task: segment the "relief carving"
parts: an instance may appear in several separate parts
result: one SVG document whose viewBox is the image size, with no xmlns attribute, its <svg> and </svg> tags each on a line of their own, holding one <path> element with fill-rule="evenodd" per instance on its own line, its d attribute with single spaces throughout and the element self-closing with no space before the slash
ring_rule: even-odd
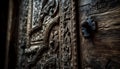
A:
<svg viewBox="0 0 120 69">
<path fill-rule="evenodd" d="M 48 40 L 45 40 L 45 44 L 48 48 L 48 50 L 44 53 L 41 55 L 37 56 L 36 60 L 37 59 L 40 61 L 35 63 L 37 63 L 37 65 L 41 65 L 41 67 L 39 68 L 44 69 L 51 69 L 49 68 L 54 69 L 59 68 L 59 32 L 58 28 L 59 30 L 59 25 L 58 24 L 53 22 L 54 24 L 51 23 L 51 25 L 49 25 L 47 30 L 49 30 L 45 33 L 47 34 L 45 38 L 46 39 Z M 38 57 L 42 56 L 43 57 L 39 58 Z M 38 54 L 40 54 L 39 51 Z"/>
<path fill-rule="evenodd" d="M 119 69 L 120 67 L 119 58 L 117 58 L 117 60 L 112 59 L 113 57 L 108 60 L 107 58 L 108 58 L 113 55 L 119 55 L 119 29 L 119 9 L 115 9 L 120 7 L 120 0 L 79 0 L 82 1 L 88 1 L 88 2 L 81 5 L 79 5 L 79 9 L 77 12 L 81 14 L 77 16 L 76 11 L 76 0 L 31 0 L 33 1 L 31 7 L 32 5 L 32 18 L 30 26 L 29 37 L 28 41 L 29 45 L 30 46 L 26 46 L 27 44 L 26 32 L 27 16 L 30 14 L 27 14 L 29 9 L 28 6 L 29 0 L 23 0 L 22 6 L 20 11 L 24 11 L 19 13 L 23 15 L 21 15 L 20 18 L 20 35 L 19 40 L 20 38 L 19 45 L 20 52 L 19 57 L 19 69 L 78 69 L 76 64 L 78 64 L 76 60 L 81 58 L 77 57 L 77 55 L 83 56 L 82 57 L 81 63 L 80 63 L 83 68 L 84 69 Z M 90 42 L 81 37 L 80 36 L 81 47 L 80 51 L 81 49 L 82 54 L 78 54 L 76 53 L 78 49 L 77 48 L 77 39 L 79 35 L 80 34 L 76 35 L 77 34 L 79 30 L 76 30 L 76 17 L 80 17 L 81 21 L 87 16 L 94 16 L 94 15 L 98 18 L 99 26 L 99 33 L 95 39 L 93 37 L 94 42 L 96 42 L 96 46 L 92 47 L 93 43 Z M 87 27 L 90 22 L 89 28 L 86 27 L 86 25 L 82 25 L 82 27 L 86 28 L 90 34 L 89 34 L 85 32 L 87 30 L 83 29 L 80 31 L 87 35 L 87 37 L 94 33 L 90 31 L 95 31 L 97 27 L 95 25 L 95 21 L 91 19 L 90 21 L 88 18 L 87 23 Z M 113 39 L 110 41 L 108 40 Z M 113 12 L 112 13 L 112 14 L 109 13 Z M 108 11 L 107 13 L 105 12 Z M 100 36 L 102 35 L 103 37 Z"/>
<path fill-rule="evenodd" d="M 71 36 L 72 38 L 71 24 L 72 26 L 71 19 L 71 14 L 72 16 L 71 7 L 71 1 L 69 0 L 63 0 L 59 2 L 58 0 L 33 0 L 33 13 L 32 20 L 33 18 L 31 25 L 31 30 L 29 34 L 30 38 L 29 43 L 29 47 L 25 49 L 26 60 L 28 64 L 27 68 L 32 68 L 49 69 L 60 69 L 62 68 L 67 69 L 71 69 L 72 67 L 72 61 L 71 61 L 73 58 L 72 53 Z M 62 6 L 62 8 L 58 7 L 61 6 Z M 38 6 L 39 4 L 39 8 Z M 60 15 L 61 14 L 63 15 Z"/>
<path fill-rule="evenodd" d="M 29 47 L 25 49 L 25 52 L 28 65 L 27 67 L 30 68 L 28 67 L 32 68 L 30 67 L 34 68 L 34 65 L 35 67 L 37 63 L 38 65 L 38 60 L 43 61 L 50 59 L 49 57 L 51 57 L 54 52 L 54 54 L 58 51 L 59 47 L 58 49 L 59 42 L 55 40 L 58 40 L 59 39 L 58 36 L 58 32 L 59 34 L 58 30 L 59 26 L 56 27 L 57 24 L 58 26 L 59 22 L 59 15 L 57 15 L 58 13 L 58 0 L 33 0 L 33 14 L 32 18 L 31 31 L 29 33 L 30 38 L 29 43 Z M 47 63 L 44 63 L 42 62 L 41 64 L 43 63 L 43 66 L 41 67 L 43 67 L 47 65 Z M 53 27 L 58 28 L 53 30 L 53 31 L 56 30 L 55 32 L 52 32 L 52 29 L 55 28 Z M 51 32 L 53 35 L 52 37 Z M 51 52 L 50 54 L 48 53 Z M 42 52 L 43 51 L 45 52 Z"/>
<path fill-rule="evenodd" d="M 62 63 L 61 67 L 65 69 L 70 69 L 73 67 L 71 66 L 72 64 L 70 60 L 73 58 L 71 54 L 72 54 L 71 51 L 71 47 L 72 49 L 71 44 L 71 29 L 70 31 L 71 23 L 71 19 L 70 21 L 71 17 L 71 15 L 70 8 L 71 10 L 70 4 L 71 6 L 71 1 L 69 0 L 62 0 L 62 9 L 61 7 L 62 12 L 60 13 L 62 13 L 60 26 L 61 26 L 61 34 L 62 32 L 61 37 L 61 53 L 62 51 L 61 58 L 61 65 Z"/>
<path fill-rule="evenodd" d="M 33 10 L 33 15 L 35 15 L 35 16 L 33 16 L 34 18 L 33 18 L 33 25 L 32 24 L 33 28 L 37 26 L 40 26 L 47 21 L 52 17 L 56 16 L 57 12 L 58 12 L 58 0 L 41 0 L 41 1 L 37 1 L 37 2 L 36 1 L 34 6 L 33 9 L 34 9 L 35 6 L 36 9 L 35 9 L 35 11 Z M 40 5 L 36 5 L 36 3 Z M 36 7 L 41 6 L 39 8 Z M 37 3 L 37 2 L 39 2 L 39 3 Z M 35 12 L 35 11 L 37 11 Z M 39 3 L 40 3 L 40 4 Z M 39 16 L 38 16 L 39 15 Z M 37 17 L 36 17 L 37 16 Z"/>
<path fill-rule="evenodd" d="M 29 58 L 31 61 L 30 60 L 30 65 L 29 66 L 33 68 L 33 66 L 37 64 L 37 65 L 41 65 L 42 68 L 46 69 L 47 66 L 48 68 L 51 64 L 51 61 L 49 65 L 48 63 L 50 62 L 46 62 L 46 60 L 50 60 L 50 56 L 51 57 L 56 55 L 58 55 L 57 56 L 57 58 L 56 57 L 55 60 L 59 60 L 57 59 L 58 58 L 59 55 L 56 54 L 58 54 L 59 52 L 59 16 L 54 17 L 56 18 L 51 19 L 51 20 L 46 28 L 45 32 L 44 30 L 42 34 L 43 35 L 45 35 L 41 37 L 44 37 L 41 44 L 40 41 L 36 40 L 38 41 L 33 41 L 35 42 L 39 42 L 39 44 L 37 44 L 38 48 L 36 51 L 36 53 L 35 55 L 32 55 L 32 53 L 30 55 L 32 58 L 31 59 Z M 35 46 L 31 46 L 29 49 L 26 50 L 27 53 L 27 51 L 28 50 L 29 51 L 31 47 L 33 47 L 31 48 L 35 47 Z M 54 63 L 57 64 L 58 67 L 58 61 Z M 35 50 L 37 48 L 33 49 L 34 52 Z M 31 50 L 31 52 L 32 52 L 32 48 Z M 41 51 L 45 50 L 44 51 L 44 52 Z M 31 42 L 33 42 L 32 40 Z M 38 61 L 39 59 L 39 63 Z"/>
</svg>

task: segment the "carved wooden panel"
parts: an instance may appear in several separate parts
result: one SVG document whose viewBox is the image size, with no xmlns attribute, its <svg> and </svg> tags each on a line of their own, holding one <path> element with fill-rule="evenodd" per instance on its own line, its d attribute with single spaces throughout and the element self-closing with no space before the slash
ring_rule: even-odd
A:
<svg viewBox="0 0 120 69">
<path fill-rule="evenodd" d="M 120 38 L 119 34 L 120 28 L 120 0 L 68 0 L 24 0 L 21 2 L 20 11 L 20 16 L 21 14 L 19 21 L 20 25 L 19 36 L 19 53 L 18 58 L 19 56 L 18 68 L 21 69 L 80 69 L 80 64 L 77 63 L 81 63 L 81 69 L 119 69 L 120 67 L 120 46 Z M 77 60 L 81 60 L 82 61 L 77 61 Z"/>
<path fill-rule="evenodd" d="M 76 69 L 77 67 L 77 52 L 76 48 L 77 44 L 76 30 L 75 23 L 76 25 L 75 16 L 75 4 L 74 0 L 31 0 L 33 1 L 28 3 L 33 3 L 28 5 L 32 7 L 31 9 L 32 13 L 27 15 L 31 15 L 31 20 L 29 19 L 27 19 L 31 21 L 27 26 L 29 26 L 30 29 L 27 29 L 27 43 L 29 43 L 25 45 L 25 49 L 22 50 L 24 51 L 23 53 L 25 61 L 24 60 L 23 64 L 27 64 L 20 68 L 26 69 L 30 69 L 28 68 L 35 69 Z M 30 11 L 30 8 L 29 9 Z M 27 45 L 29 46 L 26 46 Z"/>
<path fill-rule="evenodd" d="M 120 67 L 119 59 L 120 57 L 120 38 L 119 34 L 120 35 L 119 31 L 120 31 L 120 1 L 118 0 L 87 0 L 79 0 L 81 1 L 79 5 L 79 14 L 81 15 L 80 18 L 80 30 L 82 25 L 82 24 L 89 16 L 93 17 L 96 22 L 97 20 L 97 30 L 92 37 L 93 38 L 84 38 L 83 34 L 82 33 L 82 29 L 80 34 L 81 40 L 81 51 L 83 55 L 82 56 L 82 68 L 85 69 L 119 69 Z"/>
</svg>

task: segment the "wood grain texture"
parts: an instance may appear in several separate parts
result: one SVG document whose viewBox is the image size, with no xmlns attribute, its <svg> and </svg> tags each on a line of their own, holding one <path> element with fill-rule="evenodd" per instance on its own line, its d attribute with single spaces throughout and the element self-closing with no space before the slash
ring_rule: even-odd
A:
<svg viewBox="0 0 120 69">
<path fill-rule="evenodd" d="M 98 25 L 98 30 L 91 39 L 84 39 L 84 37 L 80 32 L 81 37 L 82 55 L 83 62 L 82 60 L 83 69 L 85 68 L 88 69 L 86 68 L 97 69 L 119 69 L 120 67 L 120 61 L 119 63 L 120 59 L 119 60 L 120 56 L 120 10 L 119 6 L 114 8 L 108 10 L 108 11 L 101 13 L 100 13 L 89 15 L 95 17 L 96 20 Z M 82 17 L 81 15 L 81 19 L 84 20 L 85 18 L 84 14 Z"/>
<path fill-rule="evenodd" d="M 105 57 L 109 56 L 107 57 L 117 55 L 119 56 L 120 54 L 120 9 L 118 8 L 114 8 L 116 9 L 103 13 L 94 15 L 98 20 L 98 32 L 96 34 L 94 39 L 93 40 L 95 45 L 94 45 L 95 47 L 94 48 L 96 52 L 96 55 L 98 51 L 100 54 L 98 55 L 102 54 L 100 55 L 104 57 L 107 56 Z"/>
</svg>

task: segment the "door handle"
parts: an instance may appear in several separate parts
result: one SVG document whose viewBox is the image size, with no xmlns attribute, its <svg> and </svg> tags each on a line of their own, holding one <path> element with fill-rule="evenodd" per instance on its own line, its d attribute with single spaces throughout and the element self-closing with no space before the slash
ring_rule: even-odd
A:
<svg viewBox="0 0 120 69">
<path fill-rule="evenodd" d="M 93 36 L 97 29 L 97 23 L 94 19 L 93 17 L 89 17 L 85 19 L 85 20 L 81 25 L 82 35 L 86 38 L 91 38 Z"/>
</svg>

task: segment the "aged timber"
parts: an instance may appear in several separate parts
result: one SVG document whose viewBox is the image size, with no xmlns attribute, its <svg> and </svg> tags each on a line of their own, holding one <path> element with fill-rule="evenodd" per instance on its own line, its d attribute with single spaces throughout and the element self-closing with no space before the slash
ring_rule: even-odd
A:
<svg viewBox="0 0 120 69">
<path fill-rule="evenodd" d="M 85 3 L 89 1 L 88 0 L 84 0 L 86 1 L 81 1 L 79 5 L 80 17 L 80 29 L 82 28 L 81 26 L 85 19 L 91 16 L 92 17 L 94 17 L 94 20 L 97 21 L 97 30 L 93 37 L 91 38 L 85 39 L 81 31 L 81 34 L 80 32 L 81 40 L 82 56 L 82 68 L 85 69 L 118 69 L 120 68 L 120 64 L 119 60 L 120 56 L 120 25 L 120 1 L 118 0 L 96 0 L 92 0 L 87 3 Z"/>
</svg>

